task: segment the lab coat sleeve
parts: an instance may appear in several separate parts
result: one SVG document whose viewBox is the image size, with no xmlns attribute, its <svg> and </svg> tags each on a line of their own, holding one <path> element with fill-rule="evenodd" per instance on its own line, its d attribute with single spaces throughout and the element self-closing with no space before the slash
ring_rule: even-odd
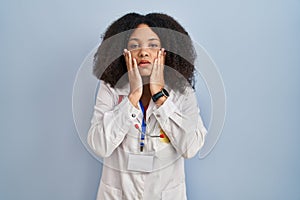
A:
<svg viewBox="0 0 300 200">
<path fill-rule="evenodd" d="M 207 131 L 204 125 L 200 115 L 200 110 L 197 104 L 197 101 L 194 90 L 192 88 L 188 88 L 186 94 L 182 95 L 179 101 L 173 101 L 171 96 L 159 107 L 153 112 L 162 129 L 168 137 L 171 143 L 178 153 L 184 157 L 189 158 L 193 157 L 204 144 L 205 138 Z"/>
<path fill-rule="evenodd" d="M 134 118 L 140 114 L 140 110 L 134 107 L 125 95 L 121 101 L 118 105 L 118 99 L 119 97 L 114 90 L 107 84 L 102 81 L 99 88 L 98 92 L 95 106 L 90 128 L 88 134 L 87 141 L 90 147 L 98 156 L 102 157 L 106 157 L 110 156 L 115 149 L 121 144 L 130 127 L 133 123 Z"/>
</svg>

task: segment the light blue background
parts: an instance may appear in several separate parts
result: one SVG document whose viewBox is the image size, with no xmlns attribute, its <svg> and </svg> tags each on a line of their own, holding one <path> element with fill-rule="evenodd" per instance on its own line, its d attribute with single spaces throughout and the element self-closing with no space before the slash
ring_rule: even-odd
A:
<svg viewBox="0 0 300 200">
<path fill-rule="evenodd" d="M 161 11 L 174 16 L 190 33 L 193 39 L 205 47 L 218 66 L 225 84 L 227 96 L 227 115 L 222 135 L 216 147 L 210 155 L 202 160 L 196 158 L 186 161 L 188 197 L 192 200 L 300 200 L 300 144 L 299 124 L 300 80 L 300 38 L 300 0 L 195 1 L 171 0 L 159 1 L 95 1 L 48 0 L 42 1 L 26 0 L 1 0 L 0 7 L 0 92 L 1 132 L 0 147 L 0 199 L 7 200 L 27 199 L 34 200 L 95 200 L 102 165 L 88 153 L 82 144 L 75 129 L 72 114 L 72 89 L 77 70 L 85 57 L 100 40 L 99 36 L 111 22 L 129 11 L 147 13 L 151 11 Z"/>
</svg>

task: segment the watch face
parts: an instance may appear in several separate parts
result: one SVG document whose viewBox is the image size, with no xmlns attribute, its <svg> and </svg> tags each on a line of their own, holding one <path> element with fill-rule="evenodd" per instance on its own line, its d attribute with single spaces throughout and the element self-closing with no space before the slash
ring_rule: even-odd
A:
<svg viewBox="0 0 300 200">
<path fill-rule="evenodd" d="M 152 96 L 153 101 L 156 102 L 159 98 L 163 96 L 168 97 L 169 97 L 169 95 L 168 91 L 163 88 L 160 92 L 157 93 Z"/>
<path fill-rule="evenodd" d="M 162 90 L 162 94 L 163 92 L 164 96 L 169 97 L 169 94 L 167 90 L 163 89 Z"/>
</svg>

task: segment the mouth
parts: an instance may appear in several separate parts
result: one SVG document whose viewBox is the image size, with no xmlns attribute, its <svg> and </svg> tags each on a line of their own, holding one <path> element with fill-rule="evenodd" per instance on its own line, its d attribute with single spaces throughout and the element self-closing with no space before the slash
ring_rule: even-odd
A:
<svg viewBox="0 0 300 200">
<path fill-rule="evenodd" d="M 152 63 L 146 60 L 141 60 L 138 64 L 138 66 L 143 67 L 145 67 L 151 64 Z"/>
</svg>

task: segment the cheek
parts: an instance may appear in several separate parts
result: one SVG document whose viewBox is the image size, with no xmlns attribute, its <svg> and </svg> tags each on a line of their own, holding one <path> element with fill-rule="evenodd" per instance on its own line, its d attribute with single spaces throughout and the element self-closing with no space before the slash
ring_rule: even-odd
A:
<svg viewBox="0 0 300 200">
<path fill-rule="evenodd" d="M 131 53 L 132 58 L 136 58 L 137 59 L 138 58 L 138 54 L 137 51 L 130 51 Z"/>
<path fill-rule="evenodd" d="M 159 54 L 160 49 L 156 49 L 152 51 L 152 58 L 154 63 L 155 59 L 159 58 L 158 57 L 158 52 Z"/>
<path fill-rule="evenodd" d="M 155 59 L 158 57 L 158 53 L 160 49 L 155 49 L 151 50 L 151 56 L 154 60 Z"/>
</svg>

